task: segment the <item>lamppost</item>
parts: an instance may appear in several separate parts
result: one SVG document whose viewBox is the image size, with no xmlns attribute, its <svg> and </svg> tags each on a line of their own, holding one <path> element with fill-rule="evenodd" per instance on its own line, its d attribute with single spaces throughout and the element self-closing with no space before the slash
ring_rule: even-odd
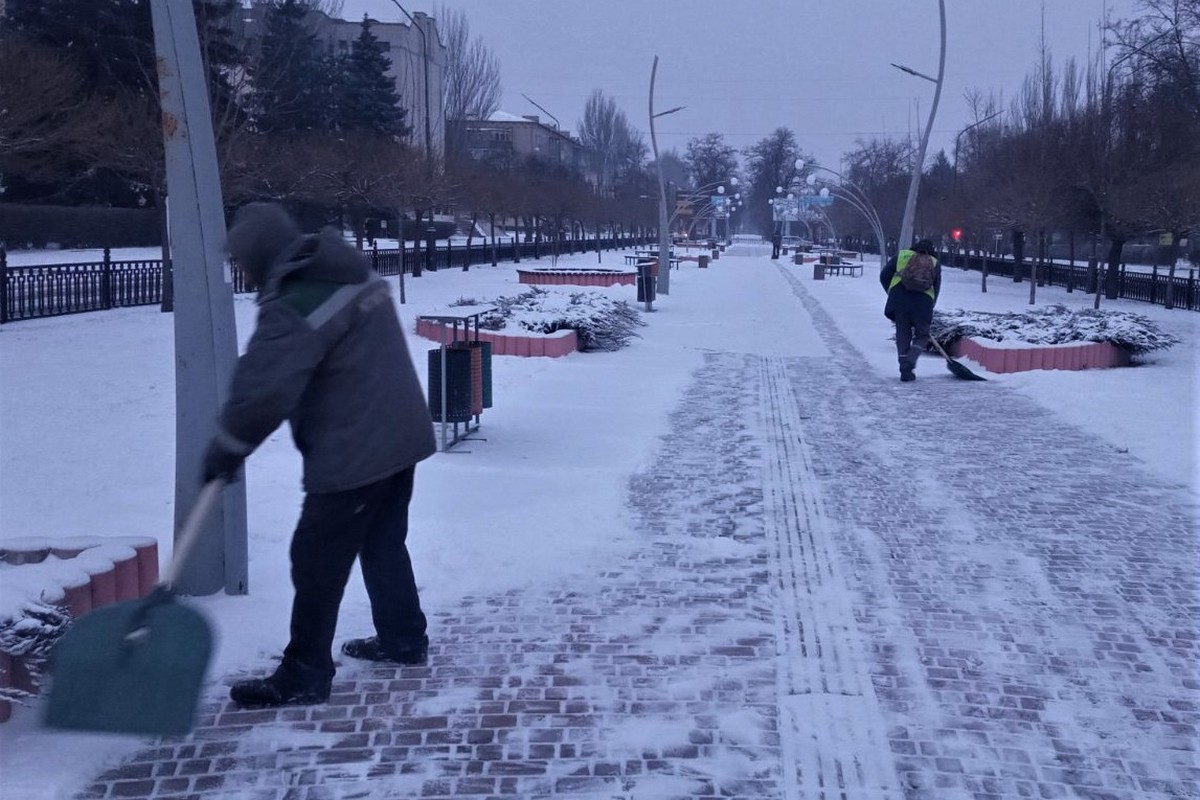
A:
<svg viewBox="0 0 1200 800">
<path fill-rule="evenodd" d="M 649 94 L 649 124 L 658 180 L 660 200 L 659 219 L 659 244 L 658 251 L 659 277 L 657 289 L 664 294 L 669 294 L 670 240 L 665 183 L 656 138 L 655 121 L 657 117 L 665 116 L 682 110 L 686 106 L 678 106 L 658 113 L 654 112 L 654 88 L 659 57 L 655 55 L 653 61 Z M 652 310 L 650 304 L 652 299 L 651 282 L 646 280 L 646 311 Z"/>
<path fill-rule="evenodd" d="M 737 177 L 731 177 L 726 181 L 716 181 L 688 191 L 687 197 L 690 203 L 704 198 L 706 193 L 714 191 L 720 196 L 724 196 L 726 192 L 725 182 L 729 182 L 729 186 L 736 187 L 739 181 Z M 715 238 L 715 221 L 725 203 L 719 204 L 713 203 L 710 195 L 709 201 L 688 227 L 688 236 L 690 237 L 692 229 L 701 218 L 708 218 L 710 222 L 710 228 L 713 238 Z M 682 214 L 678 208 L 669 218 L 668 227 L 673 226 Z M 740 202 L 741 197 L 740 193 L 735 193 L 732 199 Z"/>
<path fill-rule="evenodd" d="M 432 171 L 432 160 L 434 156 L 432 145 L 429 82 L 429 67 L 428 48 L 426 32 L 397 0 L 391 0 L 394 4 L 410 21 L 413 27 L 420 33 L 422 41 L 424 96 L 424 121 L 425 143 L 427 162 L 427 170 Z"/>
<path fill-rule="evenodd" d="M 946 44 L 945 0 L 939 0 L 940 26 L 940 45 L 938 73 L 936 79 L 906 66 L 892 63 L 893 66 L 907 73 L 934 83 L 936 88 L 927 123 L 922 133 L 907 196 L 899 242 L 900 248 L 906 248 L 912 245 L 913 228 L 916 202 L 928 143 L 940 98 L 944 75 Z"/>
<path fill-rule="evenodd" d="M 887 261 L 886 240 L 881 221 L 877 212 L 863 189 L 840 173 L 818 164 L 807 164 L 810 169 L 824 171 L 838 178 L 843 184 L 836 187 L 827 187 L 833 195 L 846 201 L 863 215 L 871 226 L 876 237 L 880 258 L 881 270 Z M 816 174 L 811 171 L 805 181 L 812 186 L 816 180 Z M 803 170 L 806 165 L 803 160 L 799 159 L 794 163 L 797 170 Z M 847 186 L 854 190 L 848 192 Z"/>
<path fill-rule="evenodd" d="M 961 138 L 965 133 L 999 116 L 1003 112 L 997 111 L 965 127 L 956 134 L 954 150 L 954 173 L 957 177 L 959 170 L 959 150 Z"/>
</svg>

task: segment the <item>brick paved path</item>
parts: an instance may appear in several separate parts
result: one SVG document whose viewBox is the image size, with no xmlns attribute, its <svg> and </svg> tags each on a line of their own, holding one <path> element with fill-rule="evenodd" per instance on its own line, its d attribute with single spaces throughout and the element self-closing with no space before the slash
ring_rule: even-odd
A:
<svg viewBox="0 0 1200 800">
<path fill-rule="evenodd" d="M 455 614 L 434 616 L 430 664 L 419 669 L 343 664 L 329 706 L 246 713 L 215 698 L 192 737 L 161 742 L 98 778 L 80 797 L 227 798 L 241 800 L 443 797 L 709 798 L 1139 798 L 1198 797 L 1195 534 L 1186 491 L 1154 481 L 1133 461 L 997 384 L 956 383 L 933 362 L 923 363 L 917 384 L 905 385 L 874 375 L 799 282 L 791 281 L 798 305 L 809 312 L 834 358 L 769 358 L 713 352 L 685 395 L 653 469 L 631 480 L 630 504 L 643 544 L 624 563 L 599 566 L 593 583 L 468 599 Z M 905 430 L 890 422 L 897 406 L 927 400 L 924 418 Z"/>
</svg>

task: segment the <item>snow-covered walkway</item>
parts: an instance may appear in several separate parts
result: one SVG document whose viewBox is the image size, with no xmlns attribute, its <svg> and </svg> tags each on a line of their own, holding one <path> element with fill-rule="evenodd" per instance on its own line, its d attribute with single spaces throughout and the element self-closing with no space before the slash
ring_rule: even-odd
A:
<svg viewBox="0 0 1200 800">
<path fill-rule="evenodd" d="M 762 298 L 785 295 L 796 319 L 782 329 L 806 340 L 795 348 L 706 348 L 649 466 L 630 480 L 624 513 L 636 534 L 610 560 L 571 568 L 586 577 L 471 597 L 431 615 L 432 650 L 428 666 L 392 668 L 343 662 L 330 705 L 269 711 L 236 711 L 216 686 L 194 737 L 159 743 L 97 778 L 83 796 L 271 800 L 491 797 L 817 799 L 1082 797 L 1119 799 L 1200 797 L 1197 548 L 1193 495 L 1000 382 L 958 382 L 930 358 L 910 386 L 872 368 L 859 349 L 862 336 L 842 329 L 793 267 L 759 257 L 717 261 L 710 279 L 752 283 Z M 713 314 L 735 315 L 771 336 L 759 303 L 715 292 Z"/>
</svg>

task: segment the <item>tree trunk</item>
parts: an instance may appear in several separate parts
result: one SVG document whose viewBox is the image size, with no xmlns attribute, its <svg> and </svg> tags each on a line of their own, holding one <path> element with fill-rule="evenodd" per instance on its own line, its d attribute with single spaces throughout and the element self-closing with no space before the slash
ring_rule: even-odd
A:
<svg viewBox="0 0 1200 800">
<path fill-rule="evenodd" d="M 1023 231 L 1018 230 L 1014 230 L 1012 234 L 1013 256 L 1014 261 L 1013 270 L 1013 282 L 1020 283 L 1022 279 L 1024 253 L 1025 235 Z"/>
<path fill-rule="evenodd" d="M 1172 231 L 1171 236 L 1171 243 L 1167 249 L 1168 265 L 1168 271 L 1167 284 L 1164 297 L 1164 306 L 1167 310 L 1175 308 L 1174 297 L 1174 281 L 1175 273 L 1181 250 L 1179 243 L 1180 239 L 1180 235 L 1178 231 Z"/>
<path fill-rule="evenodd" d="M 421 277 L 422 273 L 422 265 L 421 258 L 419 254 L 419 244 L 421 240 L 421 231 L 423 216 L 423 209 L 414 209 L 414 248 L 418 253 L 418 257 L 414 259 L 413 264 L 412 273 L 413 277 Z"/>
<path fill-rule="evenodd" d="M 497 242 L 495 224 L 495 213 L 489 213 L 489 223 L 491 231 L 491 251 L 492 255 L 491 260 L 491 264 L 493 267 L 497 266 L 498 262 Z"/>
<path fill-rule="evenodd" d="M 1123 247 L 1126 241 L 1125 236 L 1112 236 L 1110 240 L 1111 243 L 1107 261 L 1105 280 L 1105 297 L 1110 300 L 1119 298 L 1120 268 Z"/>
<path fill-rule="evenodd" d="M 1075 244 L 1075 234 L 1073 230 L 1069 232 L 1069 262 L 1067 280 L 1067 292 L 1071 294 L 1074 290 L 1074 269 L 1076 257 Z"/>
<path fill-rule="evenodd" d="M 1045 232 L 1039 230 L 1037 236 L 1038 253 L 1035 259 L 1031 261 L 1031 267 L 1029 301 L 1029 305 L 1035 305 L 1036 301 L 1036 290 L 1044 267 L 1045 251 Z"/>
</svg>

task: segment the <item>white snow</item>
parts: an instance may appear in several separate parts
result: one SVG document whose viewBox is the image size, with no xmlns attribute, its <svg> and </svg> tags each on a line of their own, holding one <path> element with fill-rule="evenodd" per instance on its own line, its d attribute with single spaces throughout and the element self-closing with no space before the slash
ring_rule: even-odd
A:
<svg viewBox="0 0 1200 800">
<path fill-rule="evenodd" d="M 603 566 L 624 557 L 632 537 L 625 505 L 628 477 L 652 464 L 657 441 L 707 350 L 768 354 L 823 353 L 807 314 L 793 296 L 780 290 L 775 266 L 755 244 L 699 270 L 687 261 L 629 346 L 616 352 L 579 353 L 558 359 L 497 356 L 493 363 L 495 407 L 484 412 L 480 437 L 420 465 L 412 508 L 410 545 L 424 603 L 432 611 L 453 609 L 462 594 L 482 595 L 576 579 L 590 587 Z M 154 536 L 165 564 L 171 552 L 174 443 L 174 366 L 171 316 L 148 306 L 9 324 L 0 329 L 0 537 Z M 1164 480 L 1197 482 L 1197 336 L 1200 313 L 1106 300 L 1102 305 L 1148 316 L 1183 342 L 1172 349 L 1145 355 L 1137 367 L 1083 372 L 1032 372 L 987 376 L 1032 398 L 1062 418 L 1135 455 Z M 286 549 L 301 500 L 299 463 L 286 430 L 279 430 L 248 464 L 250 595 L 196 598 L 221 634 L 211 676 L 259 668 L 285 644 L 291 596 Z M 31 800 L 68 797 L 143 741 L 41 730 L 35 708 L 18 708 L 12 720 L 0 726 L 0 795 Z M 895 356 L 873 258 L 868 256 L 866 275 L 807 282 L 814 295 L 882 376 L 895 373 Z M 462 297 L 488 299 L 522 292 L 512 263 L 406 277 L 407 305 L 398 308 L 411 331 L 415 309 L 444 307 Z M 978 273 L 945 269 L 942 307 L 1014 312 L 1027 308 L 1028 284 L 993 279 L 981 295 Z M 760 733 L 754 714 L 748 712 L 722 729 L 728 785 L 755 774 L 759 766 L 738 747 L 756 743 Z M 344 601 L 338 639 L 371 633 L 366 597 L 356 573 Z M 629 749 L 687 741 L 683 724 L 665 729 L 620 731 Z M 692 782 L 683 776 L 638 784 L 639 798 L 686 792 Z M 1044 286 L 1037 301 L 1090 309 L 1092 296 Z M 623 253 L 562 257 L 559 263 L 622 269 Z M 75 253 L 10 253 L 10 264 L 73 261 Z M 234 300 L 242 343 L 253 325 L 254 301 L 245 295 Z M 274 728 L 255 733 L 284 747 L 304 744 L 291 732 Z M 435 344 L 410 334 L 410 346 L 424 382 L 425 351 Z M 634 303 L 634 287 L 596 290 Z M 455 706 L 456 697 L 430 698 L 430 711 Z M 580 287 L 544 287 L 553 292 L 579 291 Z M 112 257 L 154 257 L 123 252 Z"/>
</svg>

